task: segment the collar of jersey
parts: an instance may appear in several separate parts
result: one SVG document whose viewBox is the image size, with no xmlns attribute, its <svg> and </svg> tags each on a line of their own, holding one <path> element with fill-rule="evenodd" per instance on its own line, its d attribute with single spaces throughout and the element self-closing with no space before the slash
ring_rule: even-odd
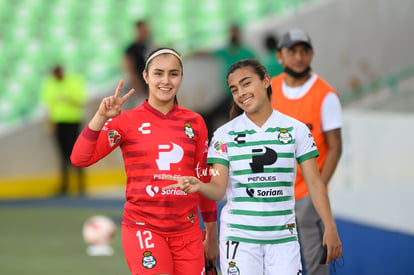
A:
<svg viewBox="0 0 414 275">
<path fill-rule="evenodd" d="M 175 112 L 176 112 L 178 108 L 178 104 L 175 103 L 173 107 L 168 113 L 164 115 L 164 114 L 153 107 L 148 103 L 148 99 L 146 99 L 143 104 L 144 108 L 152 113 L 157 116 L 161 118 L 167 118 L 173 116 Z"/>
<path fill-rule="evenodd" d="M 272 127 L 272 123 L 275 121 L 272 119 L 276 118 L 277 114 L 277 111 L 273 111 L 272 113 L 266 121 L 261 127 L 257 126 L 254 122 L 250 120 L 245 112 L 242 115 L 242 116 L 245 121 L 246 125 L 251 128 L 257 132 L 265 132 L 268 128 Z"/>
</svg>

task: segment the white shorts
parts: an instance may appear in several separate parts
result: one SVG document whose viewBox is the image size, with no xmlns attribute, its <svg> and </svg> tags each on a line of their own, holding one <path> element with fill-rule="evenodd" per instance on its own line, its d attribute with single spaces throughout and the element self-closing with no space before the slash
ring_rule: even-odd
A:
<svg viewBox="0 0 414 275">
<path fill-rule="evenodd" d="M 298 241 L 294 241 L 280 244 L 257 244 L 242 242 L 235 242 L 222 240 L 220 243 L 220 266 L 222 274 L 237 275 L 249 275 L 253 274 L 258 275 L 297 275 L 302 274 L 302 270 L 300 254 L 300 249 Z"/>
</svg>

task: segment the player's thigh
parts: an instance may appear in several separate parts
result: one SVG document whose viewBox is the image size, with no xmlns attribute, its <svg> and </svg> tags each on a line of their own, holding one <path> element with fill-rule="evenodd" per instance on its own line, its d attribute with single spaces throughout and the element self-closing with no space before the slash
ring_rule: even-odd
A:
<svg viewBox="0 0 414 275">
<path fill-rule="evenodd" d="M 148 230 L 138 230 L 132 227 L 123 225 L 122 228 L 122 236 L 123 248 L 126 260 L 132 275 L 141 274 L 173 274 L 173 261 L 169 246 L 166 238 Z"/>
<path fill-rule="evenodd" d="M 168 238 L 168 242 L 170 247 L 174 265 L 174 275 L 189 275 L 187 274 L 201 275 L 205 274 L 204 272 L 205 266 L 204 251 L 202 239 L 201 230 L 196 230 L 196 231 L 188 233 L 184 235 L 175 237 Z"/>
<path fill-rule="evenodd" d="M 263 254 L 262 249 L 260 244 L 253 244 L 244 242 L 240 242 L 221 240 L 220 243 L 220 266 L 222 274 L 263 274 Z"/>
<path fill-rule="evenodd" d="M 264 245 L 264 254 L 265 252 L 264 261 L 264 275 L 277 275 L 281 274 L 286 275 L 293 275 L 302 274 L 302 270 L 300 253 L 300 249 L 298 241 L 295 241 L 278 244 L 268 244 Z"/>
</svg>

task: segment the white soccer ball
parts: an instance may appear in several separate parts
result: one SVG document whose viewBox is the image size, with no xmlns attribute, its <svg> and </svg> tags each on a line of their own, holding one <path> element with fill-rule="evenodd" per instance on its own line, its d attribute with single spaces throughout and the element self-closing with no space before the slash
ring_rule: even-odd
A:
<svg viewBox="0 0 414 275">
<path fill-rule="evenodd" d="M 99 215 L 89 217 L 83 225 L 83 237 L 85 242 L 89 245 L 97 246 L 98 245 L 109 245 L 112 241 L 115 235 L 116 230 L 116 226 L 113 221 L 109 218 L 105 216 Z"/>
</svg>

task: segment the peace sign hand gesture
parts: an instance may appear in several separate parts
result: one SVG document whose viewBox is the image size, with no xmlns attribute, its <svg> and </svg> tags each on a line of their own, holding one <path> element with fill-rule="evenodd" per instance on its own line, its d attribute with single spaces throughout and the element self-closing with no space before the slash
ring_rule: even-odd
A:
<svg viewBox="0 0 414 275">
<path fill-rule="evenodd" d="M 101 103 L 97 112 L 97 114 L 107 119 L 112 118 L 117 116 L 121 113 L 122 109 L 122 106 L 129 98 L 134 92 L 136 90 L 132 89 L 127 93 L 127 94 L 122 97 L 120 97 L 120 95 L 124 82 L 125 81 L 121 80 L 120 81 L 114 95 L 104 98 Z"/>
<path fill-rule="evenodd" d="M 124 81 L 120 79 L 120 81 L 114 95 L 104 98 L 101 103 L 95 115 L 89 123 L 88 125 L 90 129 L 96 131 L 100 131 L 108 119 L 118 116 L 122 110 L 122 106 L 134 92 L 136 90 L 132 89 L 126 94 L 121 98 L 120 95 L 123 85 Z"/>
</svg>

